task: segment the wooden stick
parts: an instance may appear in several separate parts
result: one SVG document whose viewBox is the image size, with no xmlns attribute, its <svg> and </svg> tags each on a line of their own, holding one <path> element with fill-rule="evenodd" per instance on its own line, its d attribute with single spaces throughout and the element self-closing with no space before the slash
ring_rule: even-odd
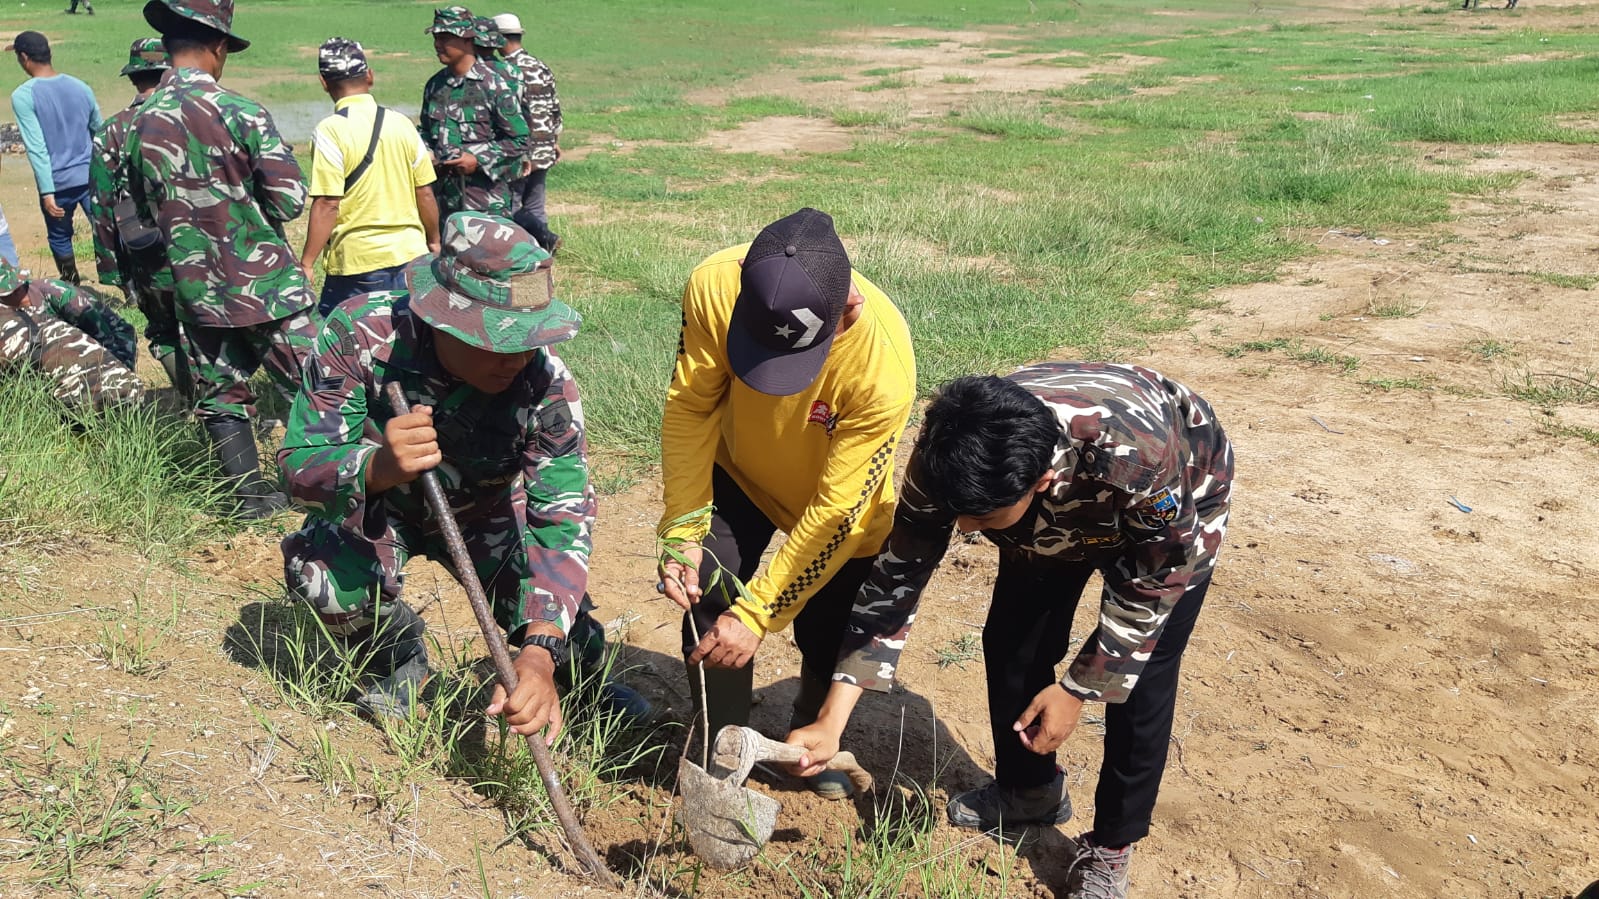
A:
<svg viewBox="0 0 1599 899">
<path fill-rule="evenodd" d="M 435 472 L 431 470 L 422 473 L 421 480 L 427 501 L 439 523 L 452 560 L 486 642 L 499 679 L 508 696 L 517 688 L 518 680 L 504 637 L 493 617 L 491 607 L 477 575 L 463 538 Z M 621 883 L 599 857 L 587 837 L 563 788 L 546 747 L 536 734 L 527 734 L 526 740 L 571 850 L 590 878 L 608 889 L 620 889 Z M 390 381 L 385 387 L 387 397 L 396 415 L 410 414 L 409 404 L 399 383 Z"/>
</svg>

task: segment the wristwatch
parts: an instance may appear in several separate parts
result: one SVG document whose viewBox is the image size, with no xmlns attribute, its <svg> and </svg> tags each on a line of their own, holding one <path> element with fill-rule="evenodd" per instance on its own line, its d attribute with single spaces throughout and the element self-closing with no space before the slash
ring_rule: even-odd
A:
<svg viewBox="0 0 1599 899">
<path fill-rule="evenodd" d="M 521 643 L 523 649 L 533 646 L 544 648 L 548 651 L 557 667 L 562 666 L 567 660 L 570 652 L 566 638 L 540 634 L 526 636 Z"/>
</svg>

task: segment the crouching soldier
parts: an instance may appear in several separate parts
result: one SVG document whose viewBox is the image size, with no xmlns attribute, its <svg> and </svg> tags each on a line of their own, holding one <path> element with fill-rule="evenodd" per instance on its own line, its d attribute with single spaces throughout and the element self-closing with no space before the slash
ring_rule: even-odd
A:
<svg viewBox="0 0 1599 899">
<path fill-rule="evenodd" d="M 293 407 L 278 462 L 292 499 L 310 512 L 303 528 L 282 541 L 288 590 L 311 604 L 331 633 L 345 642 L 377 682 L 356 703 L 363 712 L 378 718 L 409 714 L 429 671 L 421 618 L 402 600 L 403 567 L 418 552 L 450 566 L 449 552 L 417 478 L 435 469 L 497 618 L 516 648 L 520 687 L 508 697 L 498 687 L 488 711 L 502 715 L 517 733 L 534 733 L 548 725 L 552 742 L 563 720 L 554 681 L 572 646 L 593 647 L 597 634 L 585 598 L 595 501 L 589 480 L 583 417 L 576 383 L 552 346 L 577 334 L 579 315 L 554 297 L 549 255 L 508 219 L 462 212 L 447 220 L 441 256 L 420 258 L 407 266 L 405 291 L 378 292 L 342 304 L 326 321 Z M 615 710 L 641 717 L 649 713 L 640 696 L 611 683 L 604 696 Z M 400 383 L 412 408 L 397 416 L 383 393 L 388 382 Z"/>
<path fill-rule="evenodd" d="M 1073 811 L 1054 752 L 1073 733 L 1085 702 L 1105 702 L 1106 735 L 1092 830 L 1081 837 L 1064 895 L 1076 899 L 1115 899 L 1126 895 L 1132 844 L 1147 834 L 1167 756 L 1181 658 L 1202 605 L 1227 524 L 1233 468 L 1232 447 L 1207 403 L 1183 386 L 1145 368 L 1095 363 L 1054 363 L 1027 367 L 1008 377 L 963 377 L 944 386 L 930 405 L 910 460 L 891 535 L 858 597 L 827 698 L 816 724 L 791 732 L 788 741 L 811 747 L 797 772 L 810 773 L 837 752 L 840 735 L 863 689 L 888 690 L 923 590 L 946 550 L 953 529 L 980 531 L 1000 548 L 999 566 L 983 636 L 989 706 L 996 761 L 995 782 L 952 798 L 947 813 L 955 826 L 1012 831 L 1066 822 Z M 1104 578 L 1098 625 L 1060 678 L 1055 667 L 1065 658 L 1073 612 L 1091 574 Z"/>
<path fill-rule="evenodd" d="M 52 381 L 52 395 L 67 404 L 87 404 L 96 408 L 142 400 L 143 388 L 133 369 L 136 343 L 134 329 L 94 295 L 67 282 L 41 278 L 29 279 L 9 263 L 0 260 L 0 372 L 29 366 Z"/>
</svg>

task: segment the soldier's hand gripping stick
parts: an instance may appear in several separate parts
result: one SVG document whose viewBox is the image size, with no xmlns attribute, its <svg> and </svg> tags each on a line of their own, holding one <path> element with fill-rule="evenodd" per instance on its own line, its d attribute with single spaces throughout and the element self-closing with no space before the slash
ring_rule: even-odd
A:
<svg viewBox="0 0 1599 899">
<path fill-rule="evenodd" d="M 518 681 L 504 637 L 493 617 L 491 607 L 479 580 L 457 523 L 451 511 L 435 472 L 430 469 L 421 475 L 423 489 L 429 506 L 438 520 L 454 566 L 466 591 L 501 683 L 508 696 L 516 690 Z M 608 889 L 620 889 L 621 883 L 598 856 L 583 830 L 556 773 L 548 751 L 536 734 L 527 734 L 526 740 L 571 850 L 590 878 Z M 398 382 L 390 382 L 384 386 L 387 397 L 396 415 L 409 414 L 410 406 Z"/>
</svg>

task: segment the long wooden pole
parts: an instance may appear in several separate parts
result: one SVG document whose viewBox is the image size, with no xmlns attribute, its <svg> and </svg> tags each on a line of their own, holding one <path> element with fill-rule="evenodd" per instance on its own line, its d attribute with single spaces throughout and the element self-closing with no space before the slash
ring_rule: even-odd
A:
<svg viewBox="0 0 1599 899">
<path fill-rule="evenodd" d="M 434 471 L 428 470 L 421 477 L 426 499 L 439 523 L 457 573 L 466 591 L 475 616 L 487 643 L 498 677 L 508 696 L 517 689 L 518 681 L 504 637 L 494 619 L 491 607 L 477 575 L 460 530 Z M 526 739 L 550 800 L 573 853 L 589 877 L 602 886 L 613 890 L 621 888 L 621 882 L 600 858 L 587 838 L 559 779 L 547 749 L 537 734 L 527 734 Z M 411 410 L 399 382 L 389 382 L 384 388 L 395 414 L 406 415 Z"/>
</svg>

